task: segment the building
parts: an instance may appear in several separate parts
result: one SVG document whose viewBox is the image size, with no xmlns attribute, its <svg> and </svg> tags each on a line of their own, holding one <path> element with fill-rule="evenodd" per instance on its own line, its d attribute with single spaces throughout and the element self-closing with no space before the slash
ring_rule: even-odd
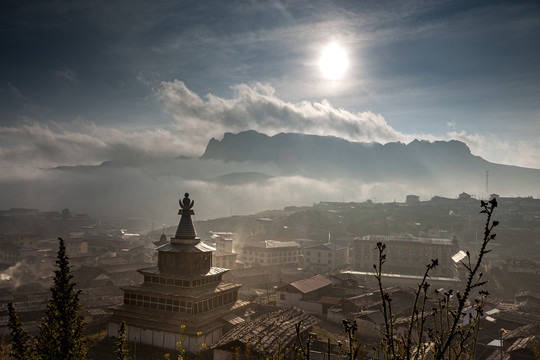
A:
<svg viewBox="0 0 540 360">
<path fill-rule="evenodd" d="M 315 276 L 290 283 L 277 289 L 276 307 L 284 307 L 295 306 L 310 313 L 323 314 L 325 309 L 321 300 L 322 299 L 329 296 L 333 282 L 324 276 L 320 275 L 315 275 Z"/>
<path fill-rule="evenodd" d="M 212 231 L 211 239 L 215 241 L 216 247 L 216 252 L 222 252 L 233 253 L 233 244 L 236 234 L 231 232 L 218 232 Z"/>
<path fill-rule="evenodd" d="M 432 259 L 438 259 L 439 265 L 432 270 L 431 276 L 453 278 L 456 273 L 456 268 L 452 260 L 452 256 L 458 252 L 458 245 L 456 240 L 432 238 L 404 237 L 396 236 L 368 235 L 354 240 L 353 261 L 354 269 L 358 271 L 373 271 L 373 265 L 378 263 L 378 252 L 376 244 L 379 242 L 386 244 L 386 261 L 383 268 L 383 272 L 396 274 L 421 276 L 425 271 L 426 264 L 430 263 Z"/>
<path fill-rule="evenodd" d="M 290 266 L 292 267 L 299 266 L 301 262 L 301 249 L 299 243 L 292 241 L 286 241 L 266 240 L 253 245 L 249 245 L 242 248 L 242 260 L 244 264 L 270 266 Z"/>
<path fill-rule="evenodd" d="M 13 234 L 0 234 L 0 243 L 9 243 L 25 248 L 31 248 L 35 249 L 39 247 L 39 235 L 34 233 L 17 233 Z"/>
<path fill-rule="evenodd" d="M 15 245 L 11 243 L 0 243 L 0 266 L 10 266 L 16 264 L 20 259 L 20 251 L 23 249 L 19 246 Z"/>
<path fill-rule="evenodd" d="M 273 219 L 265 217 L 260 217 L 262 218 L 258 218 L 254 226 L 253 235 L 258 238 L 267 238 L 276 234 L 280 230 L 280 225 Z"/>
<path fill-rule="evenodd" d="M 414 195 L 410 194 L 412 195 L 406 195 L 406 201 L 404 201 L 408 204 L 419 204 L 420 202 L 420 197 L 418 195 Z"/>
<path fill-rule="evenodd" d="M 238 254 L 232 253 L 233 252 L 219 251 L 214 251 L 212 254 L 212 258 L 213 258 L 212 262 L 216 267 L 220 267 L 224 268 L 231 269 L 236 267 L 236 262 Z"/>
<path fill-rule="evenodd" d="M 257 268 L 240 268 L 232 269 L 224 275 L 224 279 L 228 281 L 241 283 L 247 287 L 254 287 L 263 288 L 272 282 L 272 277 L 270 272 L 268 268 L 264 267 L 259 267 Z"/>
<path fill-rule="evenodd" d="M 122 288 L 124 295 L 124 303 L 111 308 L 114 313 L 108 325 L 108 336 L 116 336 L 121 322 L 126 321 L 128 340 L 174 350 L 181 336 L 183 344 L 188 351 L 197 351 L 201 343 L 212 344 L 218 341 L 228 328 L 237 323 L 242 322 L 249 303 L 238 299 L 239 284 L 222 281 L 222 277 L 229 270 L 212 266 L 212 248 L 202 243 L 196 233 L 191 217 L 194 213 L 192 209 L 194 203 L 186 192 L 184 199 L 180 203 L 181 208 L 179 212 L 181 218 L 175 235 L 169 243 L 158 248 L 158 266 L 138 270 L 144 277 L 144 283 Z M 182 335 L 178 332 L 183 324 Z"/>
<path fill-rule="evenodd" d="M 238 325 L 224 336 L 213 348 L 213 360 L 231 360 L 240 358 L 248 360 L 252 360 L 268 358 L 281 358 L 276 354 L 285 353 L 293 348 L 293 343 L 299 346 L 304 344 L 298 344 L 297 333 L 297 326 L 302 339 L 305 339 L 307 334 L 318 321 L 315 317 L 297 308 L 291 307 L 265 314 L 247 323 Z"/>
<path fill-rule="evenodd" d="M 341 268 L 348 263 L 348 247 L 338 245 L 334 243 L 328 243 L 311 246 L 303 249 L 304 267 L 315 272 L 330 272 Z"/>
</svg>

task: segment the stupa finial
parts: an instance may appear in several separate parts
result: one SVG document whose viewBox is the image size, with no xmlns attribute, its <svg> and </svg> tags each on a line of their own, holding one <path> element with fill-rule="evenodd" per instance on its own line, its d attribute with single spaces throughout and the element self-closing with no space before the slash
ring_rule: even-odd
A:
<svg viewBox="0 0 540 360">
<path fill-rule="evenodd" d="M 179 215 L 184 214 L 194 215 L 194 210 L 193 212 L 192 208 L 194 205 L 194 200 L 190 200 L 189 195 L 190 194 L 186 192 L 183 199 L 179 200 L 179 204 L 181 208 L 178 213 Z"/>
<path fill-rule="evenodd" d="M 189 198 L 189 194 L 186 192 L 184 198 L 179 200 L 179 203 L 181 208 L 178 213 L 181 217 L 176 233 L 175 237 L 170 240 L 174 243 L 179 242 L 185 243 L 186 241 L 198 243 L 199 239 L 197 236 L 192 220 L 191 215 L 194 215 L 192 208 L 195 202 Z"/>
</svg>

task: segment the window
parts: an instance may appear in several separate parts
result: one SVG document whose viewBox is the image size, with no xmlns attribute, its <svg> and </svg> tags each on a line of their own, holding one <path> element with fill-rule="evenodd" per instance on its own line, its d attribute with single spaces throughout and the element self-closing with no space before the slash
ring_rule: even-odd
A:
<svg viewBox="0 0 540 360">
<path fill-rule="evenodd" d="M 286 295 L 282 293 L 280 295 L 280 300 L 286 300 Z"/>
</svg>

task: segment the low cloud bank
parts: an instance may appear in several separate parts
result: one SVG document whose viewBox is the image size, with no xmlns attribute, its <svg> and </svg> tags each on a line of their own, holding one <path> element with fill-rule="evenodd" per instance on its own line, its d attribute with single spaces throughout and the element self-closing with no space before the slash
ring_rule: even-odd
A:
<svg viewBox="0 0 540 360">
<path fill-rule="evenodd" d="M 256 83 L 251 85 L 241 84 L 234 86 L 235 95 L 228 99 L 209 94 L 203 98 L 192 91 L 180 80 L 164 82 L 154 90 L 156 99 L 175 120 L 168 128 L 158 127 L 148 130 L 124 130 L 78 119 L 70 123 L 41 123 L 27 119 L 17 126 L 0 127 L 0 166 L 3 170 L 0 179 L 30 178 L 40 174 L 34 169 L 55 167 L 61 165 L 97 165 L 106 160 L 146 158 L 172 158 L 183 155 L 200 157 L 211 137 L 221 138 L 225 132 L 238 132 L 251 129 L 271 135 L 281 132 L 293 132 L 341 137 L 351 141 L 376 142 L 385 143 L 395 141 L 407 143 L 415 138 L 433 141 L 457 139 L 468 144 L 473 153 L 493 162 L 536 168 L 540 168 L 540 143 L 523 139 L 516 141 L 505 141 L 492 134 L 471 134 L 451 128 L 445 136 L 439 137 L 428 134 L 404 134 L 397 131 L 388 124 L 382 115 L 369 112 L 354 113 L 334 107 L 327 101 L 290 103 L 279 98 L 271 86 Z"/>
<path fill-rule="evenodd" d="M 195 203 L 196 220 L 228 216 L 238 214 L 250 214 L 268 209 L 279 209 L 289 205 L 311 205 L 320 201 L 363 201 L 370 199 L 378 202 L 398 200 L 403 202 L 407 193 L 417 193 L 425 197 L 433 196 L 420 186 L 413 188 L 404 184 L 392 183 L 379 183 L 363 184 L 353 179 L 329 180 L 307 178 L 302 176 L 277 176 L 267 180 L 237 185 L 228 185 L 209 180 L 226 173 L 225 168 L 230 171 L 241 170 L 242 165 L 229 163 L 213 162 L 214 168 L 207 167 L 204 160 L 177 160 L 176 166 L 171 162 L 140 168 L 112 168 L 88 171 L 58 170 L 44 171 L 48 178 L 37 181 L 33 180 L 4 182 L 0 188 L 3 208 L 18 207 L 39 208 L 43 210 L 57 210 L 68 208 L 74 213 L 85 212 L 97 217 L 104 216 L 115 216 L 144 218 L 159 224 L 174 225 L 178 220 L 178 199 L 182 198 L 184 192 L 189 192 Z"/>
<path fill-rule="evenodd" d="M 177 203 L 175 197 L 181 198 L 184 191 L 190 192 L 201 206 L 197 211 L 199 219 L 249 213 L 291 205 L 308 205 L 321 201 L 363 201 L 370 199 L 378 202 L 403 201 L 406 194 L 416 194 L 427 200 L 435 195 L 454 197 L 462 191 L 481 195 L 484 185 L 482 178 L 475 185 L 461 184 L 455 178 L 446 184 L 438 183 L 429 188 L 420 184 L 410 185 L 388 182 L 366 184 L 352 178 L 328 181 L 283 173 L 281 169 L 268 164 L 232 163 L 196 159 L 175 159 L 181 155 L 201 156 L 211 137 L 221 138 L 224 132 L 236 132 L 252 129 L 272 135 L 279 132 L 296 132 L 343 137 L 351 141 L 408 142 L 414 138 L 437 140 L 458 139 L 468 144 L 473 153 L 490 161 L 540 169 L 540 144 L 532 141 L 504 141 L 490 134 L 469 134 L 452 128 L 443 139 L 430 135 L 407 135 L 394 130 L 381 115 L 365 112 L 354 114 L 323 101 L 293 103 L 280 100 L 269 85 L 235 85 L 235 97 L 226 99 L 210 94 L 203 98 L 191 91 L 180 81 L 163 82 L 155 91 L 156 98 L 175 119 L 174 124 L 167 129 L 157 127 L 150 130 L 123 130 L 77 119 L 71 123 L 41 123 L 26 119 L 21 125 L 0 128 L 0 208 L 29 207 L 52 211 L 66 208 L 98 215 L 137 216 L 172 225 L 176 221 Z M 268 180 L 239 185 L 229 185 L 213 181 L 217 177 L 234 172 L 258 172 L 272 176 Z M 97 165 L 106 160 L 113 160 L 113 166 L 57 170 L 47 169 L 62 165 Z M 504 195 L 525 196 L 530 194 L 516 192 L 509 183 L 501 183 L 496 190 Z"/>
</svg>

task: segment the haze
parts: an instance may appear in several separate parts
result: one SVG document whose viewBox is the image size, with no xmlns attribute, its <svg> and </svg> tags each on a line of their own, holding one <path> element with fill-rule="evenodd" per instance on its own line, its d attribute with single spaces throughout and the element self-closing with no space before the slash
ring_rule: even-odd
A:
<svg viewBox="0 0 540 360">
<path fill-rule="evenodd" d="M 480 196 L 485 190 L 485 169 L 478 169 L 477 181 L 468 188 L 449 188 L 443 184 L 428 190 L 418 184 L 390 181 L 362 183 L 346 178 L 335 180 L 285 173 L 270 164 L 232 164 L 219 161 L 173 160 L 180 156 L 201 157 L 210 138 L 222 139 L 225 132 L 255 130 L 271 136 L 283 132 L 336 136 L 351 141 L 386 143 L 419 140 L 461 140 L 474 154 L 494 163 L 538 169 L 540 165 L 539 129 L 540 65 L 537 35 L 540 31 L 540 6 L 531 1 L 484 2 L 356 1 L 334 3 L 322 2 L 167 2 L 91 3 L 82 1 L 24 2 L 11 1 L 2 3 L 0 37 L 3 55 L 0 59 L 0 164 L 1 208 L 26 207 L 45 209 L 72 208 L 76 211 L 158 218 L 175 215 L 176 202 L 169 199 L 187 190 L 206 203 L 216 204 L 200 217 L 222 216 L 326 200 L 347 201 L 403 201 L 407 194 L 416 193 L 427 199 L 435 195 L 455 196 L 463 190 Z M 333 69 L 342 76 L 329 76 L 318 66 L 328 44 L 336 44 L 345 54 L 346 67 Z M 270 180 L 242 185 L 206 181 L 235 172 L 258 172 L 270 176 Z M 509 196 L 537 196 L 535 189 L 512 188 L 511 182 L 492 189 Z M 60 166 L 97 165 L 110 160 L 115 166 L 98 170 L 47 170 Z"/>
</svg>

